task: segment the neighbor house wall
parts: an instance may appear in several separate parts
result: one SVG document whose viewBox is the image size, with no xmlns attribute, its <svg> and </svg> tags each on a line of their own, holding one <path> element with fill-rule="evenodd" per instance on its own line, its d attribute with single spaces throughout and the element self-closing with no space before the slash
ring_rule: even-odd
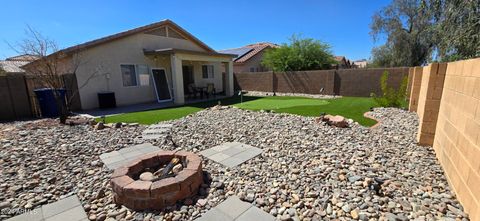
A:
<svg viewBox="0 0 480 221">
<path fill-rule="evenodd" d="M 235 84 L 237 90 L 274 92 L 319 94 L 351 96 L 361 96 L 368 97 L 372 93 L 381 94 L 380 83 L 380 78 L 385 71 L 390 72 L 388 84 L 396 88 L 400 86 L 402 79 L 408 75 L 408 68 L 381 68 L 377 69 L 353 69 L 331 70 L 304 71 L 288 72 L 257 72 L 235 73 Z"/>
<path fill-rule="evenodd" d="M 144 56 L 143 49 L 149 50 L 167 48 L 173 48 L 197 51 L 206 51 L 199 46 L 191 41 L 140 33 L 97 46 L 81 52 L 80 57 L 84 64 L 80 66 L 77 72 L 77 78 L 79 87 L 84 84 L 86 85 L 80 89 L 80 97 L 83 109 L 92 109 L 98 107 L 97 93 L 103 91 L 111 91 L 115 92 L 116 100 L 118 106 L 133 104 L 156 101 L 156 97 L 152 80 L 148 86 L 140 86 L 124 87 L 122 78 L 120 65 L 125 64 L 146 65 L 150 68 L 163 68 L 167 71 L 167 76 L 171 75 L 170 60 L 170 56 Z M 93 73 L 97 73 L 94 78 L 88 79 Z M 172 80 L 168 79 L 171 85 Z"/>
<path fill-rule="evenodd" d="M 467 213 L 469 213 L 471 220 L 480 220 L 480 58 L 448 63 L 438 117 L 433 147 L 450 183 Z"/>
</svg>

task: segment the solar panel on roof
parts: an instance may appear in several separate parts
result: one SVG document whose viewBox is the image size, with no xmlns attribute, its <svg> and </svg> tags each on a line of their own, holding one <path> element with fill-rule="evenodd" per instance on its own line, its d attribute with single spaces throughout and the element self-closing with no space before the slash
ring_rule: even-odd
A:
<svg viewBox="0 0 480 221">
<path fill-rule="evenodd" d="M 234 54 L 238 56 L 235 58 L 238 58 L 253 50 L 253 48 L 240 48 L 236 49 L 232 49 L 222 50 L 219 52 L 229 54 Z"/>
</svg>

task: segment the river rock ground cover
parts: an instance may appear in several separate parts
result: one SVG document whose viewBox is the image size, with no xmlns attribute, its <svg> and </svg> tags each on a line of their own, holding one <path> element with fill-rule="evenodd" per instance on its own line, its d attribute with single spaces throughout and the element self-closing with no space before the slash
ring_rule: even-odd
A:
<svg viewBox="0 0 480 221">
<path fill-rule="evenodd" d="M 173 124 L 172 132 L 173 140 L 184 150 L 198 152 L 226 142 L 237 141 L 263 149 L 262 154 L 233 169 L 229 169 L 205 159 L 203 163 L 207 183 L 203 185 L 197 196 L 160 211 L 135 212 L 113 203 L 109 182 L 110 171 L 106 170 L 99 159 L 100 154 L 145 142 L 141 137 L 144 126 L 129 126 L 99 130 L 87 125 L 63 126 L 52 120 L 41 120 L 0 124 L 0 181 L 0 206 L 2 210 L 1 219 L 9 218 L 12 214 L 7 212 L 35 208 L 68 195 L 77 194 L 91 220 L 192 220 L 232 195 L 251 203 L 281 220 L 347 220 L 351 219 L 370 220 L 435 220 L 443 218 L 447 220 L 468 220 L 450 188 L 431 148 L 415 145 L 417 118 L 414 114 L 398 109 L 377 108 L 370 115 L 382 121 L 381 125 L 372 130 L 356 124 L 346 129 L 330 127 L 315 122 L 314 118 L 285 114 L 257 112 L 230 108 L 214 108 L 201 111 L 187 117 L 167 122 Z M 374 178 L 385 180 L 380 195 L 369 189 L 367 184 Z M 163 149 L 174 150 L 173 145 L 164 139 L 151 142 Z"/>
</svg>

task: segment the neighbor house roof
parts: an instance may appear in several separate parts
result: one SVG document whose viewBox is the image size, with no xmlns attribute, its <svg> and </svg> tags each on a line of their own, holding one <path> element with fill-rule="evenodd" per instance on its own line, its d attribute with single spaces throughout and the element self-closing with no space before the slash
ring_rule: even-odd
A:
<svg viewBox="0 0 480 221">
<path fill-rule="evenodd" d="M 104 37 L 94 40 L 66 48 L 53 54 L 62 54 L 62 53 L 68 55 L 72 53 L 84 50 L 106 43 L 123 38 L 136 34 L 157 29 L 166 25 L 168 25 L 176 31 L 180 33 L 185 37 L 207 51 L 212 52 L 217 52 L 204 43 L 172 21 L 167 19 L 159 22 L 154 23 L 136 28 L 125 31 L 115 34 Z M 54 55 L 52 54 L 48 56 Z"/>
<path fill-rule="evenodd" d="M 37 59 L 38 57 L 33 55 L 23 54 L 25 55 L 20 55 L 12 57 L 6 58 L 5 60 L 1 61 L 0 62 L 0 68 L 8 73 L 18 73 L 25 72 L 21 67 Z"/>
<path fill-rule="evenodd" d="M 270 48 L 275 48 L 280 47 L 276 44 L 275 44 L 267 42 L 259 42 L 261 43 L 256 43 L 247 45 L 239 48 L 220 50 L 218 51 L 224 53 L 237 54 L 237 58 L 234 61 L 237 63 L 242 63 L 247 61 L 254 56 L 265 49 Z"/>
<path fill-rule="evenodd" d="M 335 56 L 334 59 L 339 62 L 345 61 L 346 63 L 346 59 L 345 56 Z"/>
<path fill-rule="evenodd" d="M 26 64 L 30 62 L 29 61 L 25 61 L 5 60 L 4 61 L 0 61 L 0 68 L 6 72 L 9 73 L 20 73 L 25 72 L 21 67 Z"/>
</svg>

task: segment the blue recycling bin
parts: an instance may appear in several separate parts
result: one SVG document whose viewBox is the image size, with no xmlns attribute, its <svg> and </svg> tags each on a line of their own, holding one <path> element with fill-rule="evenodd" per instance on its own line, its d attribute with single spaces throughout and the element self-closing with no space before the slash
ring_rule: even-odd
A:
<svg viewBox="0 0 480 221">
<path fill-rule="evenodd" d="M 38 89 L 34 90 L 34 94 L 35 93 L 40 106 L 41 112 L 42 117 L 53 118 L 57 117 L 60 115 L 60 111 L 57 102 L 55 98 L 54 92 L 56 91 L 61 98 L 62 98 L 62 102 L 65 107 L 66 107 L 66 101 L 65 96 L 66 90 L 64 89 L 42 88 L 43 89 Z"/>
</svg>

